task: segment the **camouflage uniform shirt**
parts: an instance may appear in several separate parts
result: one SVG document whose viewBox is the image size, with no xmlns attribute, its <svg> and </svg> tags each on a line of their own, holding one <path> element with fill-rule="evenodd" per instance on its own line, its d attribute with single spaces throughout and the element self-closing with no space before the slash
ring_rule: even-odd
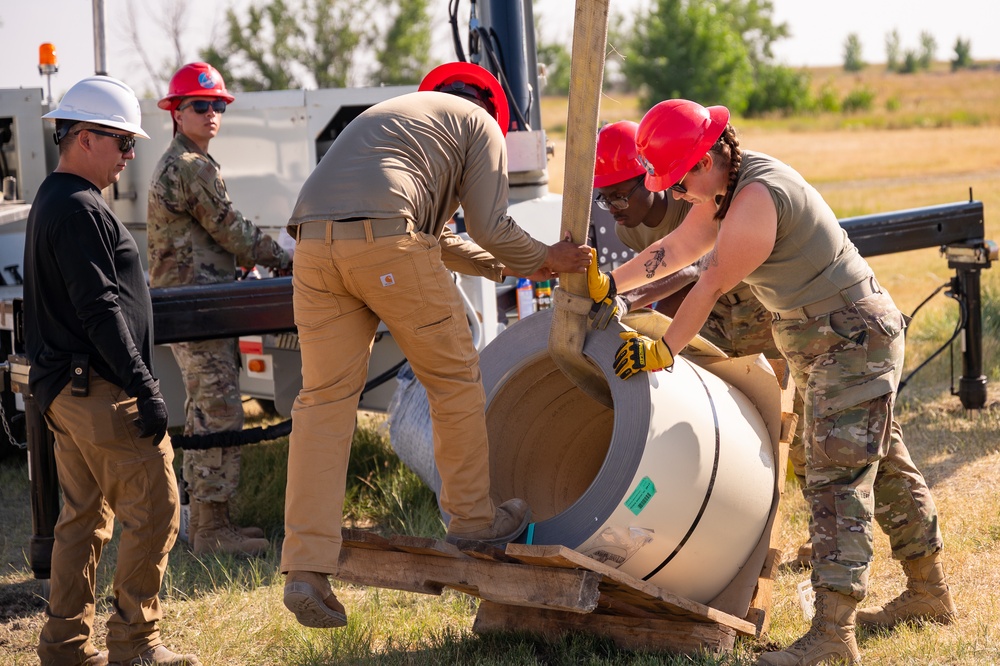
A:
<svg viewBox="0 0 1000 666">
<path fill-rule="evenodd" d="M 150 287 L 219 283 L 235 281 L 236 266 L 252 266 L 258 264 L 274 268 L 288 268 L 290 257 L 274 239 L 262 231 L 235 209 L 229 197 L 217 162 L 182 134 L 177 134 L 155 168 L 149 193 L 147 221 Z"/>
</svg>

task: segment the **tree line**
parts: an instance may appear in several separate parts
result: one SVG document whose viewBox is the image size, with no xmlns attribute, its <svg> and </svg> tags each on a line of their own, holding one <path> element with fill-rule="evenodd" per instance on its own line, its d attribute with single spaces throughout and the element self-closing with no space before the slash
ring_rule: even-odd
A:
<svg viewBox="0 0 1000 666">
<path fill-rule="evenodd" d="M 771 0 L 655 0 L 631 17 L 612 11 L 609 28 L 609 52 L 606 61 L 605 87 L 637 93 L 644 109 L 662 99 L 678 97 L 725 105 L 738 115 L 792 114 L 837 108 L 850 110 L 865 100 L 831 100 L 829 88 L 813 95 L 808 72 L 775 62 L 772 45 L 791 34 L 788 24 L 775 22 Z M 432 23 L 429 0 L 386 0 L 378 4 L 360 0 L 256 0 L 243 14 L 231 8 L 226 12 L 224 36 L 199 51 L 199 57 L 217 68 L 234 91 L 409 84 L 415 84 L 432 65 Z M 545 72 L 543 94 L 567 94 L 569 87 L 571 53 L 564 44 L 543 41 L 540 29 L 545 16 L 536 16 L 537 57 Z M 937 46 L 931 33 L 921 33 L 919 50 L 902 50 L 898 30 L 886 35 L 887 69 L 904 74 L 931 67 Z M 184 61 L 179 49 L 180 24 L 189 0 L 174 0 L 161 21 L 176 44 L 174 61 L 154 66 L 144 59 L 148 71 L 162 86 Z M 864 68 L 858 34 L 850 34 L 844 42 L 844 70 L 857 72 Z M 958 39 L 952 69 L 972 66 L 970 42 Z M 133 45 L 141 55 L 144 50 L 130 10 Z"/>
</svg>

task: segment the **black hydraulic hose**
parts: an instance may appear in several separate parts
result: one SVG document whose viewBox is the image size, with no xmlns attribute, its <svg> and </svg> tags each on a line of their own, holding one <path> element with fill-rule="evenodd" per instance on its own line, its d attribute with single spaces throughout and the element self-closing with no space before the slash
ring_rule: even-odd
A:
<svg viewBox="0 0 1000 666">
<path fill-rule="evenodd" d="M 449 0 L 449 23 L 451 23 L 453 40 L 457 59 L 464 63 L 466 60 L 461 41 L 458 24 L 458 8 L 459 0 Z"/>
<path fill-rule="evenodd" d="M 520 129 L 527 130 L 531 129 L 515 99 L 500 62 L 491 44 L 490 34 L 481 26 L 478 30 L 486 52 L 492 66 L 497 71 L 498 79 L 508 99 L 509 106 L 513 111 L 520 126 Z"/>
<path fill-rule="evenodd" d="M 952 344 L 964 328 L 967 320 L 967 311 L 965 302 L 959 297 L 954 296 L 959 306 L 959 318 L 954 331 L 950 338 L 940 347 L 922 362 L 903 379 L 900 382 L 897 388 L 897 395 L 901 392 L 912 378 L 915 375 Z M 930 296 L 926 299 L 914 310 L 913 315 L 935 295 L 948 284 L 940 287 Z"/>
<path fill-rule="evenodd" d="M 239 446 L 274 440 L 289 435 L 292 428 L 291 419 L 266 427 L 261 426 L 235 431 L 197 435 L 178 435 L 170 437 L 173 447 L 185 450 L 200 450 Z M 362 395 L 367 392 L 383 384 L 395 376 L 406 362 L 406 358 L 367 382 L 363 388 Z"/>
</svg>

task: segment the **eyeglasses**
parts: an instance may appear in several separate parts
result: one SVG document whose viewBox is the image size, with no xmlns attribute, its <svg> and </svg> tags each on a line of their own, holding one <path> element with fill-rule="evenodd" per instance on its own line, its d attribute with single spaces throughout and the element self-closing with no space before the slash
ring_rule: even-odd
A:
<svg viewBox="0 0 1000 666">
<path fill-rule="evenodd" d="M 614 197 L 609 199 L 602 194 L 597 195 L 594 200 L 597 205 L 602 209 L 609 211 L 612 207 L 617 210 L 624 210 L 628 208 L 630 198 L 644 181 L 641 177 L 626 195 Z"/>
<path fill-rule="evenodd" d="M 126 135 L 90 128 L 75 131 L 74 136 L 84 131 L 88 131 L 92 133 L 117 139 L 119 149 L 123 155 L 133 150 L 136 140 L 135 135 Z"/>
<path fill-rule="evenodd" d="M 227 102 L 222 99 L 216 99 L 212 100 L 194 100 L 178 106 L 178 110 L 183 110 L 189 107 L 197 114 L 206 114 L 210 108 L 219 114 L 225 113 L 227 106 Z"/>
<path fill-rule="evenodd" d="M 687 188 L 683 184 L 684 179 L 685 179 L 689 172 L 688 172 L 676 183 L 667 189 L 682 195 L 688 192 Z"/>
</svg>

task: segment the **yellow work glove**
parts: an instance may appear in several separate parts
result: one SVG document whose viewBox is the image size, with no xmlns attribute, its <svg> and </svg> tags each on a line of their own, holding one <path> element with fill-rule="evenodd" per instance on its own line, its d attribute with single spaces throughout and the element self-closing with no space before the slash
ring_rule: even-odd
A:
<svg viewBox="0 0 1000 666">
<path fill-rule="evenodd" d="M 587 281 L 589 294 L 595 304 L 591 307 L 591 328 L 598 329 L 604 329 L 612 319 L 619 319 L 627 310 L 627 305 L 624 299 L 618 298 L 615 282 L 611 274 L 600 271 L 596 248 L 591 248 L 591 255 L 592 259 L 587 269 Z"/>
<path fill-rule="evenodd" d="M 615 373 L 624 380 L 641 371 L 651 371 L 672 368 L 674 362 L 673 355 L 667 344 L 662 339 L 655 341 L 632 330 L 620 332 L 620 338 L 624 341 L 616 353 L 614 365 Z"/>
</svg>

